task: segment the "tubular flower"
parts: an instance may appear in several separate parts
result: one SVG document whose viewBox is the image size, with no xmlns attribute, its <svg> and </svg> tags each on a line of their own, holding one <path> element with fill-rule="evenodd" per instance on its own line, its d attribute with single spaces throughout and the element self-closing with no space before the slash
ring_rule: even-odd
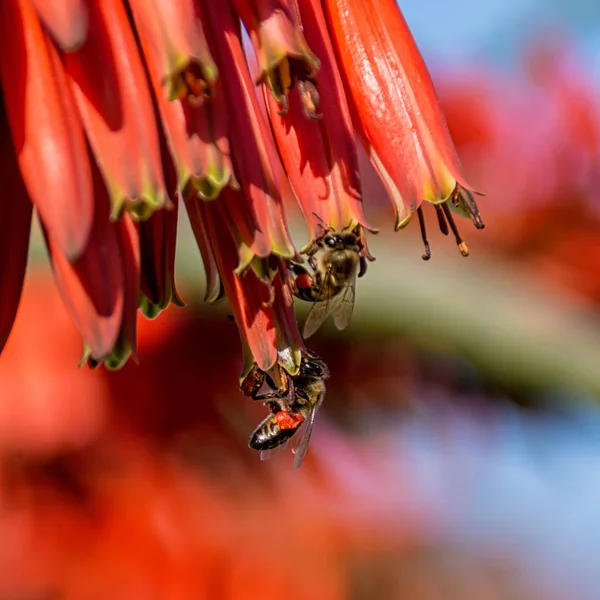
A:
<svg viewBox="0 0 600 600">
<path fill-rule="evenodd" d="M 278 158 L 268 126 L 259 107 L 245 60 L 239 27 L 228 4 L 224 2 L 212 3 L 205 0 L 203 4 L 203 16 L 211 33 L 211 48 L 218 58 L 224 78 L 224 86 L 234 171 L 244 194 L 236 195 L 235 210 L 238 214 L 242 207 L 247 216 L 239 221 L 247 220 L 250 226 L 243 235 L 239 226 L 234 233 L 239 249 L 239 261 L 238 270 L 242 272 L 255 263 L 254 258 L 265 258 L 273 253 L 286 258 L 294 258 L 297 254 L 290 238 L 283 210 L 283 199 L 280 189 L 284 186 L 285 174 Z M 238 219 L 228 219 L 228 224 L 238 223 Z"/>
<path fill-rule="evenodd" d="M 306 110 L 314 114 L 318 107 L 313 104 L 310 97 L 304 94 L 304 89 L 315 89 L 314 83 L 320 66 L 320 61 L 310 48 L 303 34 L 300 14 L 295 0 L 232 0 L 233 5 L 249 34 L 257 55 L 258 65 L 257 83 L 266 82 L 274 99 L 279 105 L 282 113 L 288 112 L 288 94 L 295 82 L 299 82 L 300 94 Z"/>
<path fill-rule="evenodd" d="M 287 112 L 283 114 L 279 111 L 276 99 L 266 92 L 264 96 L 273 133 L 276 140 L 280 156 L 295 194 L 301 206 L 308 229 L 310 244 L 317 235 L 320 224 L 327 223 L 335 229 L 354 228 L 359 225 L 369 228 L 363 211 L 357 152 L 351 118 L 335 56 L 327 32 L 327 28 L 320 2 L 316 0 L 306 0 L 299 7 L 308 42 L 318 53 L 321 59 L 321 68 L 319 72 L 319 93 L 310 82 L 304 83 L 303 98 L 314 99 L 313 103 L 320 108 L 319 119 L 315 119 L 312 111 L 306 111 L 307 102 L 292 101 Z"/>
<path fill-rule="evenodd" d="M 176 240 L 178 221 L 180 192 L 178 186 L 174 166 L 169 156 L 164 138 L 161 145 L 166 185 L 173 204 L 173 210 L 163 211 L 158 211 L 145 221 L 139 222 L 140 258 L 141 263 L 140 284 L 140 309 L 145 316 L 150 319 L 156 318 L 170 303 L 180 306 L 185 306 L 177 292 L 174 278 L 176 251 Z"/>
<path fill-rule="evenodd" d="M 149 87 L 145 76 L 143 64 L 138 53 L 134 35 L 130 28 L 126 11 L 120 0 L 105 0 L 101 2 L 88 2 L 90 29 L 86 41 L 78 51 L 65 54 L 64 61 L 70 78 L 81 117 L 89 140 L 111 196 L 113 216 L 118 216 L 125 207 L 141 218 L 147 218 L 155 210 L 162 207 L 167 201 L 160 157 L 159 137 Z"/>
<path fill-rule="evenodd" d="M 226 134 L 225 112 L 219 109 L 219 104 L 223 102 L 222 84 L 217 78 L 218 71 L 208 48 L 201 22 L 197 16 L 192 1 L 176 2 L 169 0 L 135 0 L 130 3 L 137 27 L 142 48 L 161 119 L 177 169 L 178 186 L 182 191 L 191 183 L 202 197 L 209 200 L 217 197 L 223 187 L 232 182 L 232 170 L 229 154 L 229 144 Z M 170 32 L 182 30 L 186 35 L 174 40 Z"/>
<path fill-rule="evenodd" d="M 130 0 L 129 4 L 134 18 L 146 60 L 154 65 L 150 70 L 165 89 L 164 94 L 168 100 L 180 99 L 188 101 L 192 104 L 202 104 L 205 98 L 211 98 L 218 75 L 218 69 L 210 53 L 202 24 L 193 0 Z"/>
<path fill-rule="evenodd" d="M 461 213 L 483 226 L 469 186 L 463 176 L 428 73 L 394 0 L 65 0 L 0 0 L 0 77 L 2 93 L 0 111 L 1 224 L 11 222 L 0 242 L 0 281 L 5 300 L 0 316 L 0 349 L 8 337 L 18 305 L 26 262 L 32 207 L 40 219 L 57 284 L 84 340 L 84 364 L 119 368 L 130 356 L 137 357 L 136 328 L 138 309 L 152 319 L 170 304 L 184 305 L 177 294 L 174 275 L 179 205 L 183 200 L 205 265 L 207 303 L 228 297 L 240 334 L 245 357 L 244 376 L 255 366 L 271 375 L 275 382 L 297 375 L 304 346 L 293 312 L 293 295 L 312 302 L 339 295 L 343 282 L 325 287 L 307 267 L 326 266 L 328 248 L 343 246 L 351 275 L 364 273 L 367 231 L 376 231 L 365 217 L 356 138 L 362 141 L 396 205 L 398 229 L 417 211 L 424 239 L 423 199 L 433 203 L 443 232 L 453 231 L 464 254 L 468 253 L 451 213 Z M 310 235 L 306 265 L 292 242 L 285 213 L 289 201 L 298 201 Z M 242 24 L 246 29 L 255 52 L 246 57 L 242 40 Z M 351 311 L 334 321 L 346 324 Z"/>
<path fill-rule="evenodd" d="M 475 190 L 466 182 L 443 115 L 440 108 L 432 80 L 406 22 L 395 0 L 324 0 L 330 32 L 335 45 L 353 115 L 354 124 L 360 138 L 396 207 L 396 228 L 401 229 L 409 223 L 413 212 L 418 211 L 428 257 L 428 247 L 421 205 L 424 199 L 442 207 L 437 213 L 444 231 L 449 226 L 455 233 L 461 253 L 468 256 L 468 251 L 455 225 L 449 209 L 471 216 L 478 228 L 483 227 L 472 194 Z"/>
<path fill-rule="evenodd" d="M 0 224 L 3 228 L 0 238 L 0 290 L 2 290 L 2 302 L 0 306 L 0 353 L 4 347 L 12 328 L 21 296 L 26 266 L 31 225 L 32 207 L 18 166 L 9 131 L 6 115 L 0 102 L 0 197 L 10 201 L 0 202 Z"/>
<path fill-rule="evenodd" d="M 260 267 L 241 274 L 237 272 L 238 252 L 235 237 L 227 232 L 229 216 L 223 202 L 207 203 L 189 196 L 186 200 L 189 215 L 194 213 L 197 224 L 194 228 L 195 233 L 204 237 L 199 243 L 200 247 L 209 246 L 212 250 L 212 257 L 240 332 L 245 357 L 242 378 L 247 375 L 255 362 L 263 372 L 282 367 L 290 374 L 296 374 L 300 364 L 300 354 L 305 348 L 298 330 L 292 306 L 292 299 L 288 285 L 289 275 L 284 261 L 273 256 L 258 261 Z"/>
</svg>

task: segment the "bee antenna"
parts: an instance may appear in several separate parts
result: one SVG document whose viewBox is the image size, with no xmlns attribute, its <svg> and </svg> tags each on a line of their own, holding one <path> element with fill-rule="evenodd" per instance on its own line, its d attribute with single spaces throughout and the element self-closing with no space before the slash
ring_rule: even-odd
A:
<svg viewBox="0 0 600 600">
<path fill-rule="evenodd" d="M 319 220 L 326 230 L 332 229 L 330 225 L 321 217 L 317 213 L 313 211 L 312 214 Z"/>
</svg>

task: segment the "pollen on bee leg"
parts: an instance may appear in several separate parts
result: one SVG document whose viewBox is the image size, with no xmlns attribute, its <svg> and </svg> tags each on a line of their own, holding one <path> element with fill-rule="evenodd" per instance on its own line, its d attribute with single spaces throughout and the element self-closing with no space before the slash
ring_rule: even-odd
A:
<svg viewBox="0 0 600 600">
<path fill-rule="evenodd" d="M 297 429 L 305 420 L 303 416 L 299 413 L 296 412 L 280 411 L 275 416 L 278 426 L 283 430 Z"/>
<path fill-rule="evenodd" d="M 323 118 L 322 113 L 319 113 L 320 96 L 314 83 L 308 80 L 302 80 L 298 82 L 298 89 L 304 113 L 306 117 L 315 120 L 319 120 Z"/>
<path fill-rule="evenodd" d="M 422 240 L 425 248 L 425 252 L 422 256 L 422 260 L 429 260 L 431 257 L 431 252 L 429 243 L 427 237 L 426 227 L 422 205 L 417 210 Z"/>
<path fill-rule="evenodd" d="M 448 222 L 456 239 L 457 246 L 462 256 L 467 257 L 469 256 L 469 252 L 468 248 L 466 244 L 459 233 L 458 228 L 454 220 L 447 203 L 445 203 L 441 206 L 444 212 L 444 215 Z"/>
</svg>

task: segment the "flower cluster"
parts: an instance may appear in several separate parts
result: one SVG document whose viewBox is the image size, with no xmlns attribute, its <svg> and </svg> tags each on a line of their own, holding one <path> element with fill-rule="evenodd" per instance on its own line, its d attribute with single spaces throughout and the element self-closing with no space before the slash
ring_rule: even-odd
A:
<svg viewBox="0 0 600 600">
<path fill-rule="evenodd" d="M 136 322 L 138 308 L 151 319 L 171 303 L 182 304 L 173 282 L 178 208 L 185 205 L 204 263 L 207 276 L 206 302 L 228 297 L 247 358 L 245 372 L 254 365 L 266 372 L 280 366 L 291 375 L 297 373 L 304 344 L 293 313 L 293 296 L 299 286 L 292 265 L 305 261 L 290 239 L 284 209 L 289 201 L 298 201 L 306 220 L 309 248 L 325 231 L 352 231 L 359 243 L 361 264 L 371 258 L 366 245 L 366 232 L 375 231 L 364 216 L 356 140 L 363 145 L 396 208 L 396 229 L 402 229 L 417 212 L 428 258 L 429 253 L 422 202 L 434 204 L 441 231 L 454 233 L 461 253 L 469 254 L 452 215 L 461 214 L 483 227 L 469 184 L 465 181 L 429 74 L 395 0 L 1 0 L 0 5 L 2 103 L 0 107 L 0 166 L 4 191 L 1 199 L 0 282 L 5 297 L 0 315 L 0 348 L 4 346 L 17 310 L 26 264 L 32 205 L 38 213 L 58 286 L 83 338 L 87 363 L 117 369 L 136 352 Z"/>
</svg>

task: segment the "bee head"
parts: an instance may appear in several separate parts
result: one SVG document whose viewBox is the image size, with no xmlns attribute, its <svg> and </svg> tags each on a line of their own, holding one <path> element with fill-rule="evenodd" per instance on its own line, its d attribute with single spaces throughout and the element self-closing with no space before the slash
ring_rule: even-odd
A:
<svg viewBox="0 0 600 600">
<path fill-rule="evenodd" d="M 315 355 L 315 357 L 302 357 L 301 369 L 304 376 L 319 378 L 327 378 L 329 375 L 329 371 L 326 365 Z"/>
<path fill-rule="evenodd" d="M 357 236 L 353 233 L 347 233 L 331 232 L 324 237 L 323 244 L 327 248 L 339 251 L 357 248 L 358 240 Z"/>
</svg>

